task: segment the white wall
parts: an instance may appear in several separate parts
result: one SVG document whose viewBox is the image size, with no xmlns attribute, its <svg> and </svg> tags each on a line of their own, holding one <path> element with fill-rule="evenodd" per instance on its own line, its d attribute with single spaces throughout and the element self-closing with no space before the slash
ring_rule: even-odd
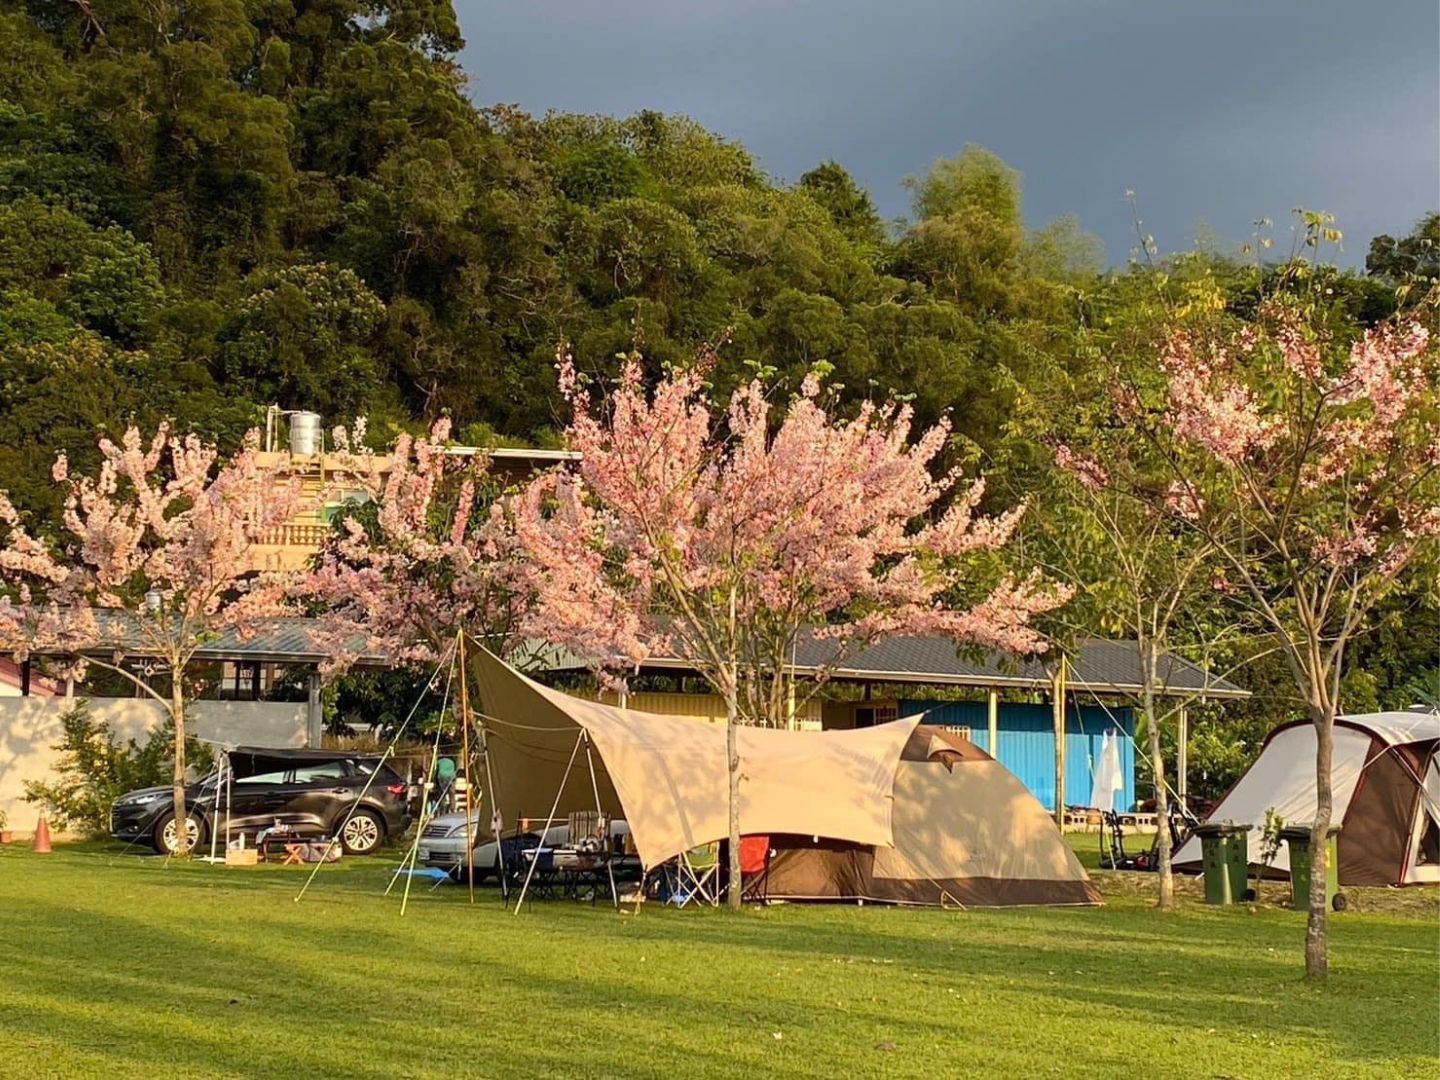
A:
<svg viewBox="0 0 1440 1080">
<path fill-rule="evenodd" d="M 23 800 L 25 780 L 51 781 L 61 753 L 53 748 L 62 738 L 61 716 L 75 701 L 69 698 L 9 697 L 0 700 L 0 810 L 8 819 L 8 828 L 22 834 L 32 832 L 40 808 Z M 236 745 L 299 747 L 306 744 L 306 703 L 199 701 L 190 703 L 193 733 L 203 739 Z M 106 723 L 121 741 L 132 738 L 142 740 L 146 732 L 162 723 L 165 714 L 161 704 L 144 698 L 89 698 L 91 718 Z"/>
</svg>

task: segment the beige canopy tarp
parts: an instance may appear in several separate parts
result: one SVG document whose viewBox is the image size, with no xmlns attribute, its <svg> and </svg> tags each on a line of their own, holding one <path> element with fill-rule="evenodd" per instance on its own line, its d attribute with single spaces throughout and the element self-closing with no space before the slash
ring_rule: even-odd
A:
<svg viewBox="0 0 1440 1080">
<path fill-rule="evenodd" d="M 533 682 L 488 652 L 477 654 L 475 674 L 486 721 L 488 750 L 495 791 L 486 793 L 509 827 L 521 817 L 545 817 L 559 793 L 558 813 L 596 808 L 597 789 L 602 810 L 625 817 L 643 864 L 651 867 L 693 847 L 728 836 L 728 780 L 725 727 L 688 718 L 624 710 L 571 696 Z M 892 843 L 892 798 L 900 755 L 920 719 L 916 717 L 855 731 L 796 732 L 746 727 L 737 732 L 741 767 L 740 830 L 742 834 L 797 834 L 883 847 Z M 585 731 L 594 751 L 580 737 Z"/>
</svg>

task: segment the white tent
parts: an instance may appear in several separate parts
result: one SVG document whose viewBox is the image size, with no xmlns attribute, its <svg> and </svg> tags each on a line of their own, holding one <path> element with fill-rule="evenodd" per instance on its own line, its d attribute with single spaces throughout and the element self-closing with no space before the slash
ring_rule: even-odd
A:
<svg viewBox="0 0 1440 1080">
<path fill-rule="evenodd" d="M 1436 760 L 1440 741 L 1440 715 L 1429 709 L 1338 717 L 1335 723 L 1332 771 L 1333 821 L 1342 825 L 1338 840 L 1340 883 L 1347 885 L 1394 885 L 1440 882 L 1440 766 Z M 1311 722 L 1303 721 L 1279 727 L 1269 735 L 1257 760 L 1209 815 L 1209 820 L 1249 823 L 1255 826 L 1248 835 L 1250 862 L 1260 863 L 1266 810 L 1273 809 L 1288 825 L 1312 822 L 1316 811 L 1315 732 Z M 1175 854 L 1176 867 L 1199 867 L 1201 857 L 1199 840 L 1192 837 Z M 1272 869 L 1289 874 L 1288 850 L 1282 846 Z"/>
</svg>

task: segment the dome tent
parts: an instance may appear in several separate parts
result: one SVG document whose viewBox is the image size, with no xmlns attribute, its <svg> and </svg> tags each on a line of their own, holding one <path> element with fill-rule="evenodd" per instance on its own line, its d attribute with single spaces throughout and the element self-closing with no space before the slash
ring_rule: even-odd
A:
<svg viewBox="0 0 1440 1080">
<path fill-rule="evenodd" d="M 1440 883 L 1440 714 L 1426 708 L 1407 711 L 1341 716 L 1335 722 L 1332 769 L 1333 821 L 1342 826 L 1337 841 L 1339 882 L 1347 886 Z M 1250 863 L 1260 863 L 1266 811 L 1272 809 L 1287 823 L 1310 823 L 1316 810 L 1315 731 L 1309 720 L 1282 725 L 1269 734 L 1256 761 L 1213 809 L 1208 820 L 1249 823 L 1255 826 L 1248 835 Z M 1176 868 L 1199 869 L 1201 860 L 1200 844 L 1193 836 L 1176 852 Z M 1289 852 L 1283 845 L 1270 869 L 1289 876 Z"/>
<path fill-rule="evenodd" d="M 880 845 L 851 844 L 808 837 L 776 837 L 765 889 L 768 898 L 860 901 L 954 907 L 1099 904 L 1101 898 L 1048 812 L 1018 778 L 987 753 L 957 734 L 921 725 L 913 731 L 897 763 L 892 808 L 892 843 Z"/>
<path fill-rule="evenodd" d="M 801 899 L 858 899 L 917 904 L 1099 903 L 1099 896 L 1044 809 L 1005 768 L 962 738 L 920 726 L 919 716 L 860 730 L 819 732 L 743 728 L 737 733 L 741 760 L 740 819 L 742 835 L 768 836 L 776 853 L 764 887 L 768 896 Z M 526 813 L 601 809 L 628 822 L 637 851 L 646 868 L 728 835 L 728 784 L 724 727 L 689 718 L 626 710 L 569 696 L 530 680 L 489 653 L 478 652 L 474 671 L 485 714 L 487 752 L 495 781 L 485 800 L 510 828 Z M 581 745 L 593 748 L 594 782 L 587 768 L 570 767 Z"/>
</svg>

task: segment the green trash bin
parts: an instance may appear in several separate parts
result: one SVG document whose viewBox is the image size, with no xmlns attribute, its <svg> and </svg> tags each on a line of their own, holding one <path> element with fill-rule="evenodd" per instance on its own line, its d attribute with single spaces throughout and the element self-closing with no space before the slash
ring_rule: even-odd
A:
<svg viewBox="0 0 1440 1080">
<path fill-rule="evenodd" d="M 1282 829 L 1280 835 L 1288 844 L 1289 854 L 1292 906 L 1297 910 L 1309 911 L 1312 860 L 1311 843 L 1312 828 L 1307 824 L 1295 824 Z M 1326 844 L 1327 857 L 1325 891 L 1325 903 L 1336 911 L 1343 910 L 1346 905 L 1338 886 L 1338 858 L 1337 837 L 1340 830 L 1340 825 L 1331 825 L 1328 830 Z"/>
<path fill-rule="evenodd" d="M 1228 821 L 1203 823 L 1193 831 L 1201 841 L 1205 899 L 1206 904 L 1223 905 L 1232 904 L 1243 898 L 1246 890 L 1248 862 L 1248 839 L 1246 834 L 1254 827 L 1250 824 Z"/>
</svg>

